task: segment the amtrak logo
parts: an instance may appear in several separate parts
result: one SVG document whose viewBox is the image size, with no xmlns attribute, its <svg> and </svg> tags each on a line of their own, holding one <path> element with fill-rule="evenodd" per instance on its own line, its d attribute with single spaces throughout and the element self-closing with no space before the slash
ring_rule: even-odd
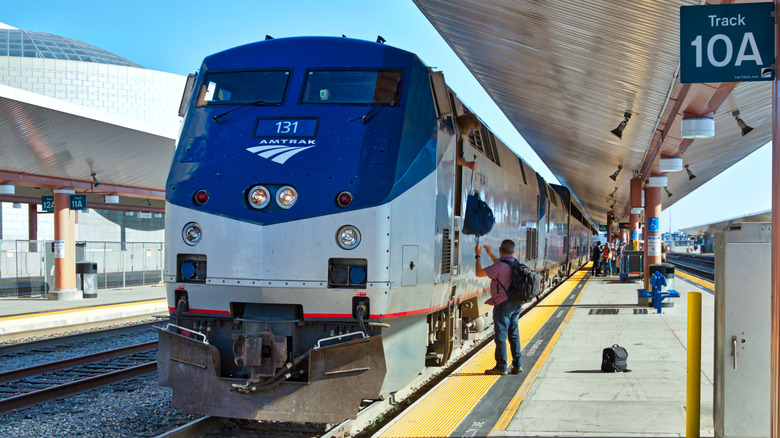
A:
<svg viewBox="0 0 780 438">
<path fill-rule="evenodd" d="M 300 152 L 315 146 L 315 140 L 303 140 L 285 139 L 283 140 L 262 140 L 259 146 L 248 148 L 246 150 L 261 157 L 283 165 L 289 159 Z M 289 146 L 291 145 L 301 145 L 299 146 Z"/>
</svg>

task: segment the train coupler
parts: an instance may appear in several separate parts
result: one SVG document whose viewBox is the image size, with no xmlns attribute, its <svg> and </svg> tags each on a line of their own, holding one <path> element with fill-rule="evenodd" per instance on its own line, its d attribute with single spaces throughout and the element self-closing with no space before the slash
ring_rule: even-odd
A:
<svg viewBox="0 0 780 438">
<path fill-rule="evenodd" d="M 243 366 L 250 369 L 252 378 L 263 377 L 270 377 L 276 375 L 276 370 L 283 367 L 287 359 L 287 338 L 284 336 L 278 336 L 269 330 L 265 330 L 257 334 L 243 334 L 233 335 L 233 343 L 234 363 L 238 366 Z"/>
</svg>

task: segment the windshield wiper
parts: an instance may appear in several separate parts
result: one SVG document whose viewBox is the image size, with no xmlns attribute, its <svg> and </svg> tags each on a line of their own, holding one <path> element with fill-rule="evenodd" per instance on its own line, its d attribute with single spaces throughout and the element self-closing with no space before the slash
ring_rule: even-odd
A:
<svg viewBox="0 0 780 438">
<path fill-rule="evenodd" d="M 225 116 L 236 110 L 250 106 L 257 106 L 274 105 L 273 103 L 262 101 L 264 100 L 255 101 L 243 103 L 239 104 L 242 106 L 239 106 L 221 114 L 213 116 L 214 121 L 217 121 L 224 116 Z"/>
<path fill-rule="evenodd" d="M 368 112 L 361 117 L 357 117 L 349 120 L 351 122 L 362 118 L 363 124 L 367 123 L 373 115 L 381 109 L 388 105 L 394 105 L 397 95 L 399 86 L 401 81 L 400 75 L 392 94 L 388 98 L 372 107 Z"/>
</svg>

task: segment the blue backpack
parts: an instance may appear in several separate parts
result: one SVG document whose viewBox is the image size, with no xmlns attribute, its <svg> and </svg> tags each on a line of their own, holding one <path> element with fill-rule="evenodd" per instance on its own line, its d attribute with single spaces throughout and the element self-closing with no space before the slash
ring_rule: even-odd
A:
<svg viewBox="0 0 780 438">
<path fill-rule="evenodd" d="M 491 209 L 485 202 L 481 200 L 477 194 L 470 194 L 467 199 L 466 210 L 463 225 L 461 230 L 463 234 L 481 236 L 486 235 L 492 228 L 495 222 L 495 218 Z"/>
</svg>

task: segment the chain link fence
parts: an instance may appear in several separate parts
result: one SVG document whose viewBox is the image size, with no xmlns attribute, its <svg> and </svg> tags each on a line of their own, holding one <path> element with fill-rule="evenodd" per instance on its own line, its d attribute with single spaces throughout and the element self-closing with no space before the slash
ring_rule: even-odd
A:
<svg viewBox="0 0 780 438">
<path fill-rule="evenodd" d="M 161 284 L 163 278 L 164 244 L 160 242 L 139 242 L 129 243 L 91 241 L 76 243 L 76 262 L 96 262 L 98 268 L 97 283 L 98 289 L 108 289 Z M 45 295 L 54 288 L 54 242 L 50 240 L 29 241 L 25 240 L 0 240 L 0 296 L 20 296 Z"/>
</svg>

